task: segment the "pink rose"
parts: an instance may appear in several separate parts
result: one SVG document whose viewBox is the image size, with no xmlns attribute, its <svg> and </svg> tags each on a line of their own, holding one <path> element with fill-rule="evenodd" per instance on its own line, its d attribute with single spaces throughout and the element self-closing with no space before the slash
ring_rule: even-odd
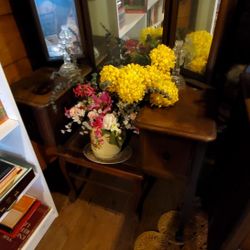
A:
<svg viewBox="0 0 250 250">
<path fill-rule="evenodd" d="M 90 86 L 90 84 L 78 84 L 76 88 L 73 89 L 74 92 L 77 97 L 81 96 L 80 97 L 86 96 L 87 97 L 91 96 L 95 94 L 95 89 Z"/>
<path fill-rule="evenodd" d="M 103 125 L 103 116 L 101 115 L 97 117 L 91 122 L 91 126 L 94 128 L 98 128 L 101 129 Z"/>
</svg>

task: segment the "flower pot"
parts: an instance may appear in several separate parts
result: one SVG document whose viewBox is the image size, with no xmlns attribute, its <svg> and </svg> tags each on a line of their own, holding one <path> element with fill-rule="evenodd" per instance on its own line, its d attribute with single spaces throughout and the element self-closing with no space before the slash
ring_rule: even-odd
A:
<svg viewBox="0 0 250 250">
<path fill-rule="evenodd" d="M 96 135 L 95 134 L 95 130 L 92 130 L 90 134 L 91 144 L 91 148 L 95 156 L 96 157 L 100 159 L 105 159 L 105 160 L 114 158 L 121 150 L 121 147 L 117 146 L 118 145 L 111 144 L 109 143 L 109 139 L 110 135 L 109 134 L 105 134 L 100 138 L 97 139 Z"/>
</svg>

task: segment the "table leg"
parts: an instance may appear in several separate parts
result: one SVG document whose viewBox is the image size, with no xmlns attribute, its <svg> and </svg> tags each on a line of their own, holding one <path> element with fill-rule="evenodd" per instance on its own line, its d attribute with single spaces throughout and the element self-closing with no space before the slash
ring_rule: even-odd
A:
<svg viewBox="0 0 250 250">
<path fill-rule="evenodd" d="M 143 206 L 147 196 L 148 196 L 149 193 L 156 180 L 156 178 L 152 176 L 146 176 L 142 183 L 143 187 L 142 193 L 138 202 L 137 209 L 136 207 L 136 212 L 138 215 L 139 219 L 141 219 L 143 210 Z"/>
<path fill-rule="evenodd" d="M 75 187 L 72 181 L 69 176 L 66 168 L 66 164 L 65 160 L 61 157 L 59 157 L 59 165 L 62 172 L 65 178 L 70 189 L 69 198 L 71 202 L 75 201 L 75 200 L 77 196 L 77 192 Z"/>
<path fill-rule="evenodd" d="M 206 144 L 201 142 L 197 142 L 193 145 L 193 149 L 191 153 L 190 160 L 190 176 L 188 177 L 186 189 L 185 190 L 183 204 L 180 211 L 180 221 L 178 230 L 176 233 L 176 237 L 175 237 L 177 241 L 182 242 L 185 240 L 183 239 L 184 233 L 184 228 L 186 224 L 188 219 L 190 219 L 191 215 L 192 215 L 193 203 L 195 195 L 197 183 L 202 164 L 204 158 L 206 146 Z"/>
</svg>

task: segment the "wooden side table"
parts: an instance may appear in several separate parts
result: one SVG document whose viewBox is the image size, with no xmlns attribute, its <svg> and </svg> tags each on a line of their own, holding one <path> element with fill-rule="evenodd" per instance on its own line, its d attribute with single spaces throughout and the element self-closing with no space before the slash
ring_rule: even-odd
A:
<svg viewBox="0 0 250 250">
<path fill-rule="evenodd" d="M 83 136 L 76 132 L 67 142 L 66 144 L 60 147 L 57 154 L 59 158 L 59 164 L 62 172 L 70 188 L 70 193 L 69 197 L 72 202 L 76 199 L 78 191 L 74 183 L 74 179 L 79 179 L 85 182 L 94 182 L 85 176 L 80 176 L 72 174 L 70 167 L 66 167 L 68 163 L 74 164 L 86 169 L 104 173 L 121 178 L 125 180 L 131 181 L 133 184 L 133 192 L 131 193 L 134 197 L 134 209 L 136 209 L 138 203 L 141 195 L 141 190 L 143 178 L 143 174 L 140 167 L 140 159 L 138 156 L 138 138 L 132 137 L 131 144 L 130 142 L 133 152 L 132 157 L 127 161 L 123 163 L 117 164 L 101 164 L 93 162 L 89 160 L 84 156 L 83 151 L 85 145 L 89 143 L 88 136 Z M 112 184 L 107 186 L 101 183 L 94 183 L 96 184 L 104 186 L 108 188 L 113 189 L 124 192 L 124 190 L 118 190 L 118 188 L 112 187 Z"/>
<path fill-rule="evenodd" d="M 176 234 L 176 239 L 182 241 L 184 226 L 187 220 L 191 216 L 192 204 L 196 189 L 196 186 L 204 155 L 207 143 L 216 139 L 216 128 L 215 123 L 209 111 L 212 105 L 208 102 L 212 99 L 209 95 L 210 89 L 204 90 L 196 89 L 186 86 L 186 89 L 180 91 L 179 101 L 172 107 L 164 109 L 145 107 L 140 113 L 136 121 L 136 125 L 140 128 L 140 143 L 142 155 L 142 167 L 145 172 L 153 176 L 164 178 L 184 178 L 186 185 L 182 208 L 181 209 L 181 216 L 179 230 Z"/>
</svg>

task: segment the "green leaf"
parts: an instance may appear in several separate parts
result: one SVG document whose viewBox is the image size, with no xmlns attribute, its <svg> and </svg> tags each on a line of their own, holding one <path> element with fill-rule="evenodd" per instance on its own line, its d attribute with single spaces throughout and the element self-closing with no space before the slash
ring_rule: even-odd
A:
<svg viewBox="0 0 250 250">
<path fill-rule="evenodd" d="M 105 90 L 110 84 L 111 86 L 111 82 L 107 81 L 99 83 L 99 86 L 101 90 Z"/>
<path fill-rule="evenodd" d="M 117 139 L 115 134 L 116 133 L 112 132 L 111 131 L 109 140 L 110 144 L 111 144 L 119 146 L 117 143 Z"/>
</svg>

